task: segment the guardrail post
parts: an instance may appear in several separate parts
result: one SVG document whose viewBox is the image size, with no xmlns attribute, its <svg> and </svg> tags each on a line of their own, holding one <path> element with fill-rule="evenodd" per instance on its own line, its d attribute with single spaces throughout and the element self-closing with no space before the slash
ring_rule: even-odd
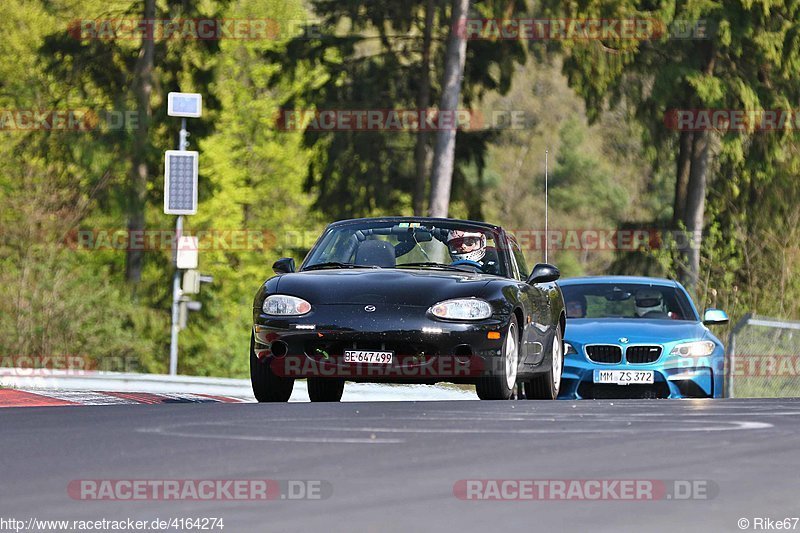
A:
<svg viewBox="0 0 800 533">
<path fill-rule="evenodd" d="M 734 374 L 736 351 L 736 336 L 740 330 L 748 324 L 752 317 L 752 313 L 747 313 L 733 328 L 729 336 L 729 340 L 726 354 L 723 391 L 723 398 L 734 398 Z"/>
</svg>

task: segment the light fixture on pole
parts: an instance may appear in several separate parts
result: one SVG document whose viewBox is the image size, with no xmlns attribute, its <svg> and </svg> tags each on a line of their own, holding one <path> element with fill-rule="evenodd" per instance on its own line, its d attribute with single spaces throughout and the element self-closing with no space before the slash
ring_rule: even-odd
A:
<svg viewBox="0 0 800 533">
<path fill-rule="evenodd" d="M 169 375 L 177 375 L 178 347 L 178 335 L 181 328 L 181 317 L 185 323 L 186 311 L 181 316 L 181 268 L 197 268 L 197 253 L 196 242 L 194 253 L 186 253 L 182 246 L 189 239 L 197 239 L 190 237 L 186 238 L 182 237 L 183 223 L 183 216 L 197 214 L 199 153 L 195 151 L 187 151 L 189 134 L 186 129 L 186 118 L 199 118 L 202 113 L 202 95 L 195 93 L 169 92 L 168 97 L 168 115 L 182 118 L 178 150 L 167 150 L 165 154 L 164 213 L 177 215 L 175 242 L 173 287 Z"/>
</svg>

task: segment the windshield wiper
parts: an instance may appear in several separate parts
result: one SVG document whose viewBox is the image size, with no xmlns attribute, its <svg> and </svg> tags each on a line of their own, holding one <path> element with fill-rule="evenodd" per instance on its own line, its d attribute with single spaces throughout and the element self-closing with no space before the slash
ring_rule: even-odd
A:
<svg viewBox="0 0 800 533">
<path fill-rule="evenodd" d="M 303 268 L 304 271 L 311 270 L 333 268 L 380 268 L 379 266 L 371 265 L 360 265 L 352 263 L 338 262 L 325 262 L 321 263 L 317 263 Z"/>
<path fill-rule="evenodd" d="M 397 265 L 397 267 L 429 267 L 447 269 L 447 270 L 466 271 L 460 267 L 461 265 L 452 266 L 452 265 L 435 262 L 413 262 L 409 263 L 405 263 Z M 468 266 L 467 264 L 462 266 Z"/>
</svg>

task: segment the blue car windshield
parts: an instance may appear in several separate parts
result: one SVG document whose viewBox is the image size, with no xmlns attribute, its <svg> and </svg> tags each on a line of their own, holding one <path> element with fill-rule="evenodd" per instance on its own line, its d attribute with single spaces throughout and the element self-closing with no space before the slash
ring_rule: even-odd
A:
<svg viewBox="0 0 800 533">
<path fill-rule="evenodd" d="M 463 269 L 505 276 L 506 270 L 498 252 L 498 236 L 490 228 L 453 221 L 402 221 L 377 219 L 332 226 L 323 235 L 303 264 L 303 270 L 327 266 L 389 268 L 432 268 Z"/>
<path fill-rule="evenodd" d="M 567 318 L 590 318 L 594 319 L 611 318 L 619 318 L 669 320 L 686 320 L 697 321 L 698 318 L 684 292 L 675 287 L 637 283 L 588 283 L 584 284 L 568 284 L 561 287 L 567 309 Z"/>
</svg>

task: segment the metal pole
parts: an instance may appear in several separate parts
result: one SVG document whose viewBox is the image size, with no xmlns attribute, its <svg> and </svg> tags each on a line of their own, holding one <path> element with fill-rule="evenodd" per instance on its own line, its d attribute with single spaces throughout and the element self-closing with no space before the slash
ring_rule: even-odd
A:
<svg viewBox="0 0 800 533">
<path fill-rule="evenodd" d="M 178 338 L 180 327 L 179 321 L 181 288 L 180 272 L 177 267 L 177 263 L 175 263 L 175 270 L 173 276 L 173 284 L 171 326 L 170 356 L 169 371 L 169 375 L 177 375 L 178 349 Z M 181 121 L 181 128 L 179 136 L 179 144 L 178 149 L 182 151 L 186 149 L 188 145 L 187 140 L 188 133 L 186 130 L 186 119 L 184 116 Z M 176 220 L 175 245 L 175 251 L 174 258 L 177 259 L 177 251 L 178 242 L 182 234 L 183 226 L 183 216 L 179 215 Z"/>
<path fill-rule="evenodd" d="M 547 263 L 548 261 L 548 246 L 549 242 L 548 227 L 548 151 L 546 148 L 545 153 L 545 214 L 544 231 L 545 236 L 544 253 L 544 262 Z"/>
<path fill-rule="evenodd" d="M 736 332 L 731 332 L 729 339 L 728 350 L 727 366 L 725 374 L 727 385 L 724 389 L 724 396 L 727 398 L 734 398 L 734 373 L 736 350 L 735 344 L 736 336 Z"/>
<path fill-rule="evenodd" d="M 184 116 L 181 120 L 181 127 L 179 139 L 179 145 L 178 149 L 182 151 L 186 150 L 188 146 L 187 137 L 188 137 L 188 133 L 186 129 L 186 119 Z"/>
<path fill-rule="evenodd" d="M 180 328 L 179 322 L 180 300 L 181 295 L 180 276 L 180 272 L 176 266 L 173 277 L 171 331 L 170 354 L 170 364 L 169 371 L 170 375 L 177 375 L 178 349 L 178 336 Z M 177 243 L 182 233 L 183 225 L 183 216 L 179 215 L 176 221 L 175 243 L 177 255 Z"/>
<path fill-rule="evenodd" d="M 753 317 L 752 313 L 747 313 L 734 326 L 730 333 L 727 351 L 725 374 L 724 396 L 728 398 L 735 398 L 735 385 L 736 343 L 736 337 L 741 330 L 750 323 Z"/>
</svg>

